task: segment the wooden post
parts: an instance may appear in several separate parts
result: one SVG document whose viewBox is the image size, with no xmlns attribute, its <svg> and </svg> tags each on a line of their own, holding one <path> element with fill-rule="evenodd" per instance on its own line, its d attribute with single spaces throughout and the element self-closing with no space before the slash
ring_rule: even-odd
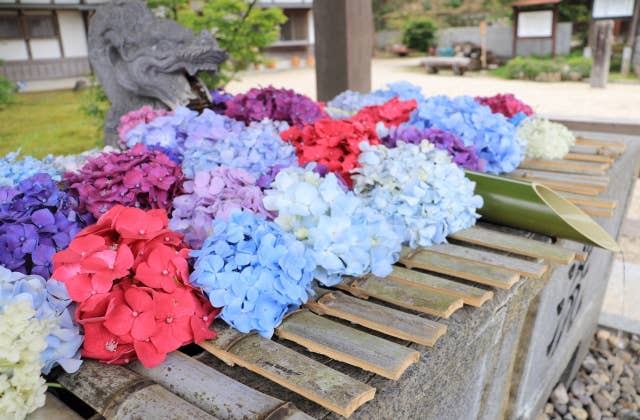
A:
<svg viewBox="0 0 640 420">
<path fill-rule="evenodd" d="M 555 58 L 556 52 L 556 46 L 557 30 L 559 10 L 559 6 L 557 2 L 556 4 L 553 5 L 553 17 L 552 24 L 551 47 L 551 56 Z"/>
<path fill-rule="evenodd" d="M 512 50 L 512 57 L 516 57 L 517 53 L 518 25 L 518 20 L 519 8 L 514 6 L 513 11 L 513 29 Z"/>
<path fill-rule="evenodd" d="M 486 70 L 487 66 L 487 53 L 486 55 L 487 49 L 487 22 L 484 18 L 480 23 L 479 27 L 481 43 L 481 68 Z"/>
<path fill-rule="evenodd" d="M 321 101 L 327 101 L 347 89 L 363 92 L 369 92 L 371 88 L 371 59 L 374 38 L 372 9 L 371 0 L 322 0 L 313 2 L 314 23 L 316 38 L 315 42 L 316 64 L 317 99 Z"/>
<path fill-rule="evenodd" d="M 593 48 L 593 64 L 590 81 L 591 87 L 598 87 L 602 88 L 606 87 L 607 80 L 609 72 L 609 68 L 611 53 L 612 42 L 613 20 L 600 20 L 595 23 L 595 42 Z"/>
<path fill-rule="evenodd" d="M 634 9 L 634 13 L 632 19 L 629 29 L 629 36 L 627 37 L 626 44 L 623 51 L 623 56 L 621 70 L 621 74 L 625 76 L 629 74 L 630 69 L 635 47 L 635 43 L 637 35 L 637 30 L 638 20 L 640 17 L 640 0 L 636 0 Z"/>
</svg>

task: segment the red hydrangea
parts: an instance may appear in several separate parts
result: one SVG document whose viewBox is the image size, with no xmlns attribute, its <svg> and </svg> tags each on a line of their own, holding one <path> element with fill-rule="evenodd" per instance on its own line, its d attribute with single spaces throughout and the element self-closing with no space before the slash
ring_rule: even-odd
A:
<svg viewBox="0 0 640 420">
<path fill-rule="evenodd" d="M 366 107 L 349 119 L 337 120 L 325 118 L 301 127 L 293 127 L 281 133 L 281 138 L 295 146 L 299 164 L 304 165 L 311 162 L 316 162 L 328 167 L 329 171 L 338 173 L 347 183 L 351 188 L 352 184 L 350 171 L 359 166 L 358 159 L 360 152 L 359 144 L 364 141 L 372 145 L 380 145 L 381 141 L 376 131 L 376 123 L 383 122 L 387 127 L 401 124 L 407 121 L 412 111 L 417 107 L 416 100 L 402 101 L 395 98 L 381 105 Z"/>
<path fill-rule="evenodd" d="M 417 101 L 413 99 L 406 101 L 402 101 L 395 97 L 381 105 L 366 106 L 358 111 L 351 119 L 353 120 L 375 125 L 379 122 L 383 122 L 387 127 L 397 126 L 408 121 L 412 112 L 417 108 Z"/>
<path fill-rule="evenodd" d="M 167 211 L 171 209 L 173 197 L 181 191 L 181 186 L 184 178 L 181 167 L 160 151 L 149 151 L 143 144 L 138 144 L 131 149 L 123 152 L 104 153 L 95 158 L 89 160 L 78 172 L 64 174 L 64 180 L 68 184 L 70 195 L 76 197 L 78 202 L 78 209 L 80 213 L 89 212 L 98 218 L 104 214 L 112 207 L 117 204 L 144 209 L 162 209 Z"/>
<path fill-rule="evenodd" d="M 218 313 L 200 291 L 189 284 L 189 267 L 187 259 L 190 251 L 182 241 L 182 235 L 168 229 L 167 213 L 163 210 L 144 210 L 116 205 L 99 219 L 97 223 L 82 230 L 65 250 L 53 255 L 54 270 L 52 277 L 65 284 L 71 298 L 79 304 L 75 313 L 76 320 L 83 326 L 85 335 L 82 353 L 84 357 L 94 358 L 105 363 L 125 364 L 137 358 L 148 368 L 162 363 L 168 353 L 184 345 L 213 338 L 216 334 L 208 328 Z"/>
<path fill-rule="evenodd" d="M 532 115 L 534 112 L 531 107 L 515 97 L 513 94 L 498 94 L 488 97 L 474 97 L 475 101 L 490 108 L 494 114 L 497 113 L 503 114 L 508 119 L 510 119 L 521 112 L 528 116 Z"/>
</svg>

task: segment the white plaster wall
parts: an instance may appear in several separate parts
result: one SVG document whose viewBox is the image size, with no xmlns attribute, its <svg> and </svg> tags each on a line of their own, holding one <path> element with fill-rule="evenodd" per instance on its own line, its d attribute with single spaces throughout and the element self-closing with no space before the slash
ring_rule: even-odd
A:
<svg viewBox="0 0 640 420">
<path fill-rule="evenodd" d="M 21 3 L 28 4 L 50 4 L 50 1 L 48 0 L 21 0 Z"/>
<path fill-rule="evenodd" d="M 59 43 L 57 39 L 34 39 L 30 41 L 31 50 L 33 59 L 44 59 L 61 58 L 61 52 L 59 47 Z"/>
<path fill-rule="evenodd" d="M 61 39 L 65 57 L 84 57 L 88 56 L 88 50 L 84 24 L 81 13 L 77 11 L 58 11 L 58 16 Z"/>
<path fill-rule="evenodd" d="M 0 60 L 6 61 L 15 60 L 28 60 L 28 53 L 25 40 L 2 40 L 0 43 Z"/>
<path fill-rule="evenodd" d="M 54 0 L 54 3 L 57 4 L 78 4 L 81 2 L 78 0 Z"/>
<path fill-rule="evenodd" d="M 315 34 L 314 27 L 313 12 L 310 10 L 308 14 L 308 40 L 310 44 L 315 44 Z"/>
<path fill-rule="evenodd" d="M 6 4 L 5 3 L 15 4 L 17 2 L 14 0 L 0 0 L 0 3 Z"/>
</svg>

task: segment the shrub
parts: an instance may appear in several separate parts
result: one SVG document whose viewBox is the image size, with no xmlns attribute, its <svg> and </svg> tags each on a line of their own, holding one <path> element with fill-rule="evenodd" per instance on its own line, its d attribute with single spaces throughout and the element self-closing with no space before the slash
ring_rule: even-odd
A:
<svg viewBox="0 0 640 420">
<path fill-rule="evenodd" d="M 11 102 L 14 95 L 17 90 L 16 84 L 7 79 L 0 75 L 0 109 L 4 108 L 7 105 Z M 3 64 L 0 60 L 0 66 Z"/>
<path fill-rule="evenodd" d="M 503 71 L 495 73 L 510 79 L 541 80 L 556 80 L 558 76 L 565 80 L 579 80 L 589 76 L 591 70 L 592 60 L 589 58 L 574 56 L 550 58 L 550 57 L 532 57 L 517 57 L 508 61 Z M 548 77 L 552 75 L 556 77 Z"/>
<path fill-rule="evenodd" d="M 403 43 L 409 48 L 420 51 L 427 51 L 429 47 L 434 46 L 436 39 L 437 26 L 436 22 L 428 18 L 419 18 L 408 21 L 403 34 Z"/>
</svg>

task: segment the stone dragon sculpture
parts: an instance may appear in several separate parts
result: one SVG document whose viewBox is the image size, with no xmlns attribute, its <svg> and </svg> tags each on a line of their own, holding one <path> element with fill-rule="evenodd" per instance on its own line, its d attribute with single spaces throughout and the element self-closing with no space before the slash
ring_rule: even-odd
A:
<svg viewBox="0 0 640 420">
<path fill-rule="evenodd" d="M 90 63 L 111 103 L 104 126 L 105 145 L 117 146 L 117 128 L 121 115 L 145 105 L 160 108 L 174 109 L 178 106 L 188 106 L 194 109 L 203 109 L 211 103 L 211 96 L 196 74 L 201 71 L 216 73 L 221 63 L 227 59 L 227 53 L 219 48 L 213 36 L 205 30 L 196 37 L 192 31 L 171 20 L 156 18 L 141 0 L 114 0 L 98 8 L 90 23 L 88 39 Z"/>
</svg>

